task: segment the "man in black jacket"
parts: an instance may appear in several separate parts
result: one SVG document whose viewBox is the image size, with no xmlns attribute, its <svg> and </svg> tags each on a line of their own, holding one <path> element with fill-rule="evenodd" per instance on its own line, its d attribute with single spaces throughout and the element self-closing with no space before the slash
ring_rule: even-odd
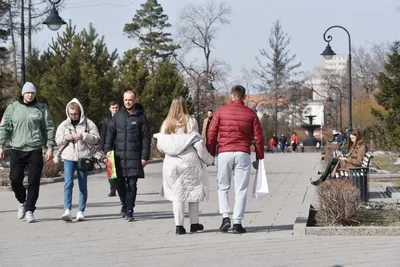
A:
<svg viewBox="0 0 400 267">
<path fill-rule="evenodd" d="M 107 126 L 111 119 L 119 110 L 119 106 L 117 102 L 115 101 L 111 101 L 109 104 L 109 111 L 110 111 L 109 115 L 104 121 L 102 125 L 101 132 L 100 147 L 102 151 L 104 151 L 105 137 L 106 139 L 107 130 Z M 110 197 L 116 196 L 116 179 L 109 179 L 110 189 L 110 193 L 107 195 Z"/>
<path fill-rule="evenodd" d="M 144 178 L 144 169 L 150 157 L 150 146 L 151 140 L 149 124 L 142 105 L 136 103 L 136 95 L 133 91 L 129 90 L 124 93 L 123 101 L 125 106 L 118 112 L 114 116 L 108 124 L 106 138 L 104 148 L 105 153 L 109 156 L 109 152 L 114 149 L 115 158 L 118 180 L 117 190 L 122 202 L 121 214 L 123 218 L 126 216 L 129 222 L 134 221 L 133 213 L 137 192 L 137 184 L 138 178 Z"/>
</svg>

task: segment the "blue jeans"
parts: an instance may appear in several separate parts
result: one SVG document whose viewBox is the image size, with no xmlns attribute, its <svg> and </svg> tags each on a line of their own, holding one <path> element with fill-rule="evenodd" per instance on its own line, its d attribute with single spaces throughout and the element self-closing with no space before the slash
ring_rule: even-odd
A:
<svg viewBox="0 0 400 267">
<path fill-rule="evenodd" d="M 84 212 L 85 210 L 88 195 L 87 184 L 87 173 L 82 172 L 77 170 L 77 162 L 72 161 L 64 160 L 64 208 L 71 210 L 72 206 L 72 195 L 74 183 L 73 181 L 74 177 L 75 169 L 77 172 L 78 176 L 79 192 L 80 190 L 79 199 L 79 211 Z"/>
<path fill-rule="evenodd" d="M 283 153 L 285 152 L 285 144 L 281 144 L 280 146 L 282 154 Z"/>
</svg>

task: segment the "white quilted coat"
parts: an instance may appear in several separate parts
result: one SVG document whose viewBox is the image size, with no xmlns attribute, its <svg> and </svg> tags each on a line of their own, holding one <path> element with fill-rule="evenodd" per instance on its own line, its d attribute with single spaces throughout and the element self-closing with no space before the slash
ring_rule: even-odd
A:
<svg viewBox="0 0 400 267">
<path fill-rule="evenodd" d="M 67 119 L 62 122 L 58 127 L 56 133 L 56 142 L 58 146 L 65 146 L 63 145 L 68 144 L 62 152 L 61 157 L 64 160 L 73 161 L 77 162 L 80 158 L 90 158 L 93 156 L 91 148 L 99 142 L 100 138 L 97 126 L 89 119 L 85 115 L 83 107 L 78 99 L 74 98 L 68 103 L 66 107 L 66 111 Z M 71 122 L 71 120 L 68 115 L 68 108 L 69 104 L 74 102 L 80 106 L 81 113 L 81 117 L 79 123 L 74 127 Z M 68 142 L 66 138 L 71 134 L 82 134 L 83 138 L 82 140 Z"/>
<path fill-rule="evenodd" d="M 194 132 L 187 134 L 163 134 L 159 133 L 154 135 L 157 140 L 157 148 L 166 155 L 163 164 L 163 188 L 165 199 L 175 202 L 198 202 L 204 200 L 208 195 L 208 177 L 206 165 L 212 165 L 214 158 L 208 152 L 202 139 L 199 133 Z"/>
</svg>

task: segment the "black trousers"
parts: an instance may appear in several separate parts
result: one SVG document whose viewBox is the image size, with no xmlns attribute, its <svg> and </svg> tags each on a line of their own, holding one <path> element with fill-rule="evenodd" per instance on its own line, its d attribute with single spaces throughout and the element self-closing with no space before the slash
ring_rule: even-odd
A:
<svg viewBox="0 0 400 267">
<path fill-rule="evenodd" d="M 296 152 L 297 148 L 297 143 L 292 143 L 292 151 Z"/>
<path fill-rule="evenodd" d="M 117 188 L 118 194 L 120 198 L 122 206 L 122 208 L 127 210 L 128 211 L 133 211 L 135 204 L 137 193 L 137 184 L 138 178 L 136 177 L 126 177 L 128 178 L 121 177 L 117 177 L 119 178 L 115 179 L 117 183 Z"/>
<path fill-rule="evenodd" d="M 10 174 L 11 186 L 16 198 L 21 204 L 26 202 L 26 211 L 30 211 L 34 212 L 36 208 L 36 204 L 39 194 L 40 183 L 43 166 L 43 154 L 42 149 L 35 150 L 27 152 L 12 149 L 11 154 L 10 167 Z M 25 174 L 25 168 L 28 167 L 28 190 L 24 187 L 23 182 Z"/>
<path fill-rule="evenodd" d="M 323 174 L 321 175 L 320 180 L 325 181 L 328 177 L 332 171 L 334 167 L 335 167 L 339 160 L 338 158 L 332 158 L 328 164 Z"/>
<path fill-rule="evenodd" d="M 117 189 L 117 181 L 118 177 L 117 179 L 109 179 L 110 189 L 110 191 L 116 191 Z"/>
</svg>

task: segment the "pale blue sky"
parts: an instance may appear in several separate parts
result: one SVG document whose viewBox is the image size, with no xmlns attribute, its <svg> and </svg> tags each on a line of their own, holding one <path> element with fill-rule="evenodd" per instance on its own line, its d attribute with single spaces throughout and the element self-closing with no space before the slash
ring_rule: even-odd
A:
<svg viewBox="0 0 400 267">
<path fill-rule="evenodd" d="M 322 38 L 323 32 L 330 26 L 337 24 L 343 26 L 348 29 L 352 37 L 352 43 L 356 46 L 365 44 L 369 42 L 391 42 L 400 39 L 400 32 L 398 28 L 400 24 L 400 13 L 395 10 L 400 4 L 397 0 L 337 0 L 333 1 L 309 0 L 226 0 L 232 9 L 231 25 L 221 30 L 212 53 L 229 64 L 231 69 L 228 79 L 232 81 L 239 81 L 243 67 L 250 69 L 256 66 L 255 58 L 258 54 L 258 49 L 266 47 L 271 25 L 275 20 L 279 19 L 283 26 L 283 30 L 288 33 L 291 38 L 290 50 L 297 55 L 298 60 L 302 62 L 302 71 L 312 72 L 322 59 L 320 55 L 326 45 Z M 60 15 L 65 21 L 72 20 L 79 30 L 87 27 L 91 21 L 100 35 L 105 35 L 105 42 L 110 50 L 117 49 L 121 56 L 125 50 L 135 47 L 135 42 L 123 35 L 123 28 L 126 22 L 130 22 L 136 11 L 145 0 L 66 0 L 65 10 L 60 11 Z M 169 18 L 173 32 L 181 9 L 188 3 L 204 4 L 207 0 L 159 0 Z M 335 28 L 330 32 L 333 37 L 331 45 L 336 53 L 348 53 L 346 32 Z M 40 48 L 45 49 L 57 33 L 45 28 L 34 37 L 34 44 Z"/>
</svg>

